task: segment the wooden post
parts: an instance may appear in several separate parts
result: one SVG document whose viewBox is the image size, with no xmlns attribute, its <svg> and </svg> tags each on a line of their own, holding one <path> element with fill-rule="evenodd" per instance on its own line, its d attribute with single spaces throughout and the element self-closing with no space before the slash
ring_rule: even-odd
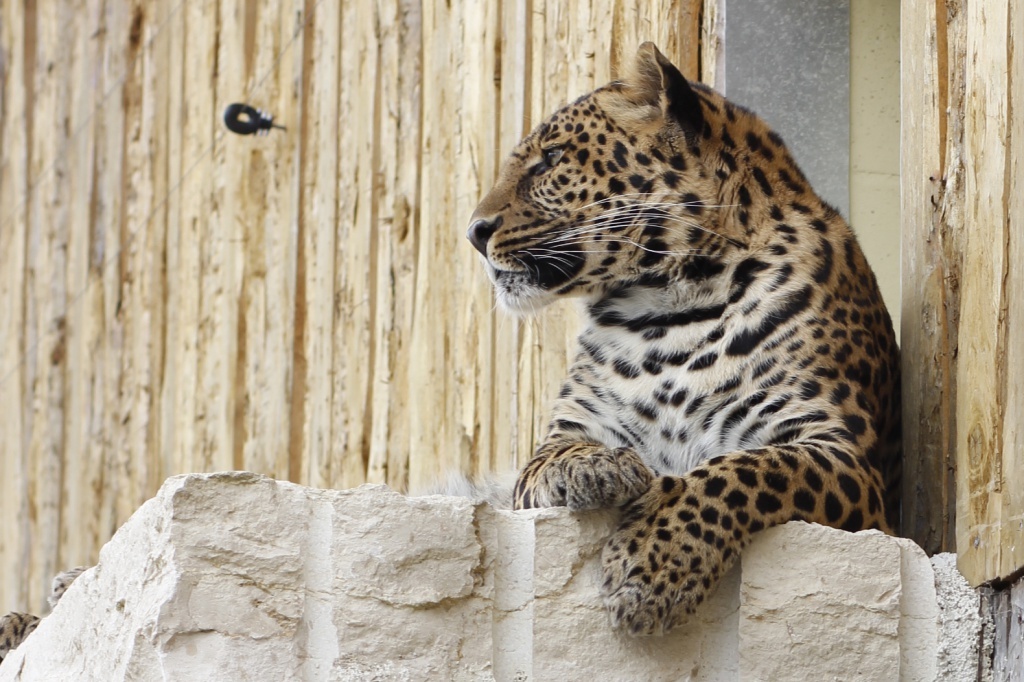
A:
<svg viewBox="0 0 1024 682">
<path fill-rule="evenodd" d="M 1024 322 L 1024 186 L 1024 69 L 1014 53 L 1015 41 L 1024 39 L 1024 3 L 991 0 L 967 3 L 967 67 L 964 117 L 966 182 L 965 233 L 957 382 L 957 544 L 960 570 L 974 584 L 997 578 L 1006 578 L 1024 566 Z"/>
<path fill-rule="evenodd" d="M 945 6 L 930 2 L 901 4 L 902 123 L 901 176 L 903 230 L 902 241 L 902 353 L 904 442 L 903 531 L 930 552 L 954 550 L 956 349 L 959 306 L 960 236 L 962 232 L 962 138 L 955 120 L 946 120 L 951 97 L 959 102 L 957 74 L 963 70 L 962 44 L 948 38 L 965 22 L 961 15 L 948 24 Z"/>
</svg>

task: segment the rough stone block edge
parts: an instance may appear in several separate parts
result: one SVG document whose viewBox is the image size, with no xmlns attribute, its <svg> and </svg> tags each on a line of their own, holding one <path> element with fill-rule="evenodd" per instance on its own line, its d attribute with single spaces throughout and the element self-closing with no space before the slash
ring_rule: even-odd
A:
<svg viewBox="0 0 1024 682">
<path fill-rule="evenodd" d="M 937 655 L 917 668 L 901 666 L 901 679 L 927 679 L 946 680 L 987 679 L 992 667 L 986 668 L 986 656 L 991 657 L 991 642 L 985 642 L 979 596 L 955 570 L 955 562 L 940 554 L 931 560 L 936 602 L 931 608 L 938 612 Z M 133 518 L 153 517 L 154 522 L 147 528 L 130 520 L 101 552 L 101 568 L 106 557 L 115 554 L 126 536 L 144 536 L 148 542 L 159 541 L 169 519 L 160 500 L 199 480 L 212 484 L 281 486 L 296 489 L 314 497 L 361 493 L 369 487 L 349 491 L 320 491 L 245 473 L 172 476 L 156 497 L 143 505 Z M 19 673 L 27 657 L 52 658 L 60 642 L 49 641 L 63 631 L 83 631 L 81 624 L 65 623 L 64 629 L 57 626 L 70 610 L 59 606 L 52 617 L 45 619 L 38 632 L 20 649 L 12 653 L 0 669 L 0 680 L 57 679 L 51 676 L 43 678 L 22 677 Z M 139 632 L 132 633 L 118 632 L 109 621 L 97 623 L 93 635 L 121 643 L 125 650 L 137 654 L 122 671 L 135 679 L 151 679 L 138 667 L 156 663 L 160 653 L 146 650 Z M 505 535 L 502 545 L 511 540 L 510 529 L 535 526 L 537 520 L 574 516 L 562 510 L 543 510 L 527 514 L 498 513 L 512 520 L 498 526 Z M 529 662 L 520 657 L 526 650 L 521 647 L 511 647 L 511 657 L 494 656 L 494 673 L 497 679 L 512 679 L 523 673 L 521 665 Z M 496 612 L 511 613 L 532 605 L 532 601 L 512 588 L 495 597 L 493 607 Z M 898 541 L 901 545 L 904 571 L 920 572 L 922 552 L 910 541 Z M 513 619 L 495 625 L 494 634 L 504 638 L 518 633 L 521 638 L 530 634 L 526 625 Z M 131 586 L 146 578 L 153 585 L 161 586 L 159 568 L 149 563 L 142 575 L 117 577 Z M 86 573 L 68 594 L 87 592 L 103 569 Z M 87 679 L 87 671 L 75 665 L 73 656 L 66 659 L 69 664 L 60 679 Z M 927 585 L 923 583 L 916 588 L 926 599 L 900 608 L 928 612 Z M 124 609 L 126 604 L 116 602 L 102 610 L 92 609 L 90 615 L 103 617 Z M 511 543 L 521 545 L 521 551 L 534 552 L 528 532 Z M 106 660 L 106 672 L 126 661 Z M 89 644 L 79 641 L 74 647 L 80 654 Z M 500 580 L 515 582 L 515 576 L 507 573 Z M 280 679 L 317 679 L 315 675 Z M 465 505 L 466 500 L 449 500 L 450 504 Z M 370 487 L 379 491 L 384 487 Z"/>
</svg>

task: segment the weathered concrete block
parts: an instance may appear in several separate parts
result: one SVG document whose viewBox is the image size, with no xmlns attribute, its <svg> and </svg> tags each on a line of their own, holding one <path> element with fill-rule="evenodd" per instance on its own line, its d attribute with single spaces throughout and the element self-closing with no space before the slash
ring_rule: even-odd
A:
<svg viewBox="0 0 1024 682">
<path fill-rule="evenodd" d="M 122 527 L 101 553 L 99 565 L 81 576 L 38 630 L 0 666 L 0 681 L 331 680 L 786 680 L 790 679 L 949 680 L 963 668 L 959 658 L 979 655 L 962 645 L 974 620 L 959 613 L 978 607 L 912 543 L 875 533 L 850 534 L 809 524 L 793 524 L 761 533 L 693 622 L 663 638 L 635 639 L 612 631 L 599 596 L 601 547 L 616 523 L 614 512 L 571 513 L 563 508 L 510 513 L 448 497 L 407 498 L 378 485 L 343 491 L 311 489 L 246 473 L 175 476 Z M 941 595 L 955 592 L 960 602 L 940 606 Z"/>
<path fill-rule="evenodd" d="M 43 636 L 30 639 L 4 662 L 0 680 L 258 680 L 491 679 L 491 587 L 476 523 L 476 508 L 467 501 L 453 498 L 406 498 L 378 485 L 347 491 L 316 490 L 245 473 L 181 476 L 169 479 L 156 497 L 141 508 L 102 551 L 99 566 L 79 578 L 45 622 Z"/>
<path fill-rule="evenodd" d="M 769 530 L 743 554 L 743 578 L 740 591 L 740 619 L 739 623 L 741 678 L 755 680 L 851 679 L 851 673 L 864 680 L 897 680 L 900 658 L 899 638 L 901 582 L 899 545 L 880 532 L 852 534 L 808 524 L 794 523 Z"/>
<path fill-rule="evenodd" d="M 498 571 L 499 581 L 503 571 L 518 572 L 518 597 L 498 619 L 515 632 L 516 652 L 504 650 L 495 655 L 495 678 L 499 680 L 529 679 L 534 680 L 735 680 L 739 671 L 736 656 L 739 570 L 730 571 L 719 590 L 694 622 L 661 638 L 635 638 L 612 631 L 598 589 L 601 582 L 600 554 L 606 538 L 614 529 L 616 514 L 607 512 L 572 514 L 561 508 L 526 512 L 496 512 L 500 524 L 515 526 L 521 543 L 517 552 L 509 552 L 509 545 L 500 546 L 502 557 L 520 555 L 514 566 Z"/>
</svg>

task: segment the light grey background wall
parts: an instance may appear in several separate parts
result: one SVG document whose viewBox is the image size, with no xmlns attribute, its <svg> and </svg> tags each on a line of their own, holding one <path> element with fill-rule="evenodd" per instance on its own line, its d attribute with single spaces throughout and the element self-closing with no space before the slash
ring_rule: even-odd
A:
<svg viewBox="0 0 1024 682">
<path fill-rule="evenodd" d="M 720 11 L 724 13 L 724 46 L 717 58 L 725 62 L 716 85 L 734 101 L 755 110 L 782 135 L 798 163 L 822 198 L 836 206 L 852 225 L 874 269 L 898 334 L 900 298 L 900 264 L 899 169 L 900 127 L 899 0 L 722 0 Z"/>
</svg>

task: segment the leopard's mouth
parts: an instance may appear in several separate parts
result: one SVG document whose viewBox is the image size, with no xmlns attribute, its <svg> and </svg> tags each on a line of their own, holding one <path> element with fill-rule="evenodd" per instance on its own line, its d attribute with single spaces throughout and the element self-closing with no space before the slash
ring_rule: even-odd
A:
<svg viewBox="0 0 1024 682">
<path fill-rule="evenodd" d="M 585 255 L 580 253 L 565 253 L 537 246 L 532 246 L 509 254 L 507 260 L 512 267 L 495 265 L 490 259 L 483 259 L 486 270 L 494 288 L 499 305 L 507 311 L 519 314 L 534 312 L 554 300 L 560 290 L 573 281 L 583 269 L 586 262 Z"/>
<path fill-rule="evenodd" d="M 563 286 L 575 278 L 583 268 L 586 259 L 578 252 L 569 253 L 547 249 L 538 246 L 533 249 L 526 249 L 517 254 L 516 258 L 532 276 L 537 286 L 545 290 L 553 290 Z"/>
</svg>

